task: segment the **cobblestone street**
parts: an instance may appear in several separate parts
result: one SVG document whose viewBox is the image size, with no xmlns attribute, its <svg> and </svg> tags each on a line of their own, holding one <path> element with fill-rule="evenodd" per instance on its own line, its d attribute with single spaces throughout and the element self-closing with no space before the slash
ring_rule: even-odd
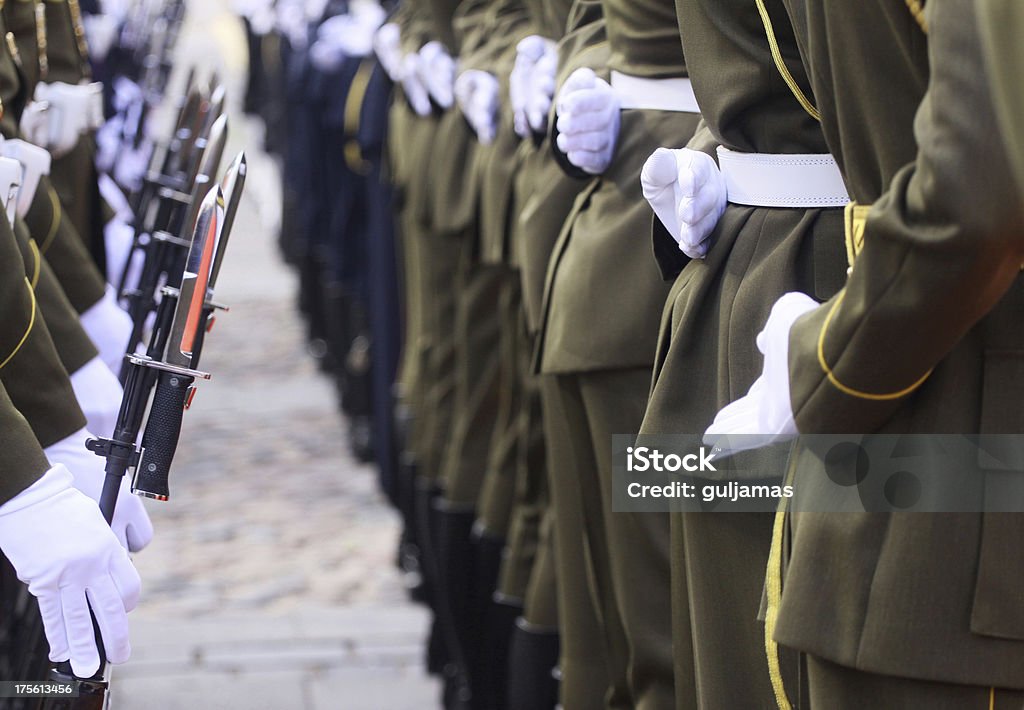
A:
<svg viewBox="0 0 1024 710">
<path fill-rule="evenodd" d="M 169 503 L 147 502 L 157 534 L 152 545 L 135 559 L 143 580 L 143 598 L 132 616 L 132 661 L 114 669 L 114 709 L 151 707 L 160 710 L 220 708 L 390 709 L 435 707 L 438 688 L 422 671 L 422 648 L 428 620 L 424 609 L 409 603 L 393 562 L 399 521 L 378 492 L 375 469 L 356 462 L 346 449 L 344 428 L 330 380 L 323 376 L 305 351 L 303 325 L 295 306 L 295 278 L 279 259 L 276 243 L 280 190 L 276 165 L 260 150 L 261 126 L 233 113 L 228 155 L 244 147 L 249 160 L 249 180 L 216 298 L 232 308 L 220 316 L 204 350 L 203 365 L 214 377 L 201 385 L 185 421 L 171 482 Z M 241 31 L 222 3 L 193 2 L 181 45 L 182 56 L 211 57 L 229 79 L 233 103 L 239 103 L 244 63 Z"/>
</svg>

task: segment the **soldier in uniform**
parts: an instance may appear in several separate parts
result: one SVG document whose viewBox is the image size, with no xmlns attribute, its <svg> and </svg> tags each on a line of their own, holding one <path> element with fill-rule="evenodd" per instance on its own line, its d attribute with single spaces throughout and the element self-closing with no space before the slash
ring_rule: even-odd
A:
<svg viewBox="0 0 1024 710">
<path fill-rule="evenodd" d="M 508 422 L 515 447 L 502 491 L 495 486 L 485 490 L 484 505 L 500 510 L 505 517 L 505 550 L 494 596 L 496 608 L 504 610 L 506 619 L 519 616 L 505 646 L 510 657 L 507 702 L 509 707 L 553 708 L 557 702 L 558 687 L 553 672 L 558 660 L 559 642 L 553 542 L 539 388 L 530 366 L 537 321 L 528 314 L 523 293 L 529 288 L 534 312 L 540 299 L 548 257 L 581 182 L 564 174 L 552 158 L 545 132 L 557 67 L 557 40 L 576 33 L 583 19 L 568 17 L 572 2 L 527 3 L 531 34 L 517 44 L 516 59 L 509 76 L 509 109 L 505 112 L 521 142 L 518 146 L 509 220 L 508 257 L 519 281 L 510 289 L 517 296 L 502 335 L 506 344 L 504 368 L 516 377 L 518 400 Z M 493 446 L 499 456 L 507 450 L 508 442 L 498 439 Z M 588 19 L 600 25 L 599 12 Z"/>
<path fill-rule="evenodd" d="M 0 332 L 0 414 L 5 455 L 0 478 L 0 549 L 38 600 L 52 660 L 70 660 L 77 675 L 87 677 L 96 671 L 99 663 L 92 625 L 87 610 L 86 590 L 103 634 L 106 656 L 112 663 L 124 662 L 130 653 L 125 615 L 136 605 L 140 581 L 127 555 L 128 525 L 122 517 L 122 543 L 101 516 L 94 500 L 100 495 L 95 470 L 77 466 L 71 471 L 61 462 L 61 444 L 84 426 L 85 420 L 55 350 L 8 222 L 0 219 L 0 263 L 4 272 L 0 292 L 0 313 L 5 314 Z M 99 485 L 104 474 L 99 466 Z"/>
<path fill-rule="evenodd" d="M 116 372 L 120 369 L 131 327 L 130 319 L 116 304 L 112 289 L 106 286 L 104 277 L 89 255 L 89 251 L 72 224 L 60 198 L 49 177 L 43 174 L 23 218 L 24 224 L 48 263 L 75 311 L 81 317 L 81 324 L 97 347 L 104 363 Z M 0 17 L 0 28 L 18 38 L 19 44 L 9 41 L 0 48 L 0 96 L 6 109 L 0 119 L 0 130 L 6 138 L 22 138 L 18 125 L 30 94 L 26 76 L 38 70 L 38 52 L 33 3 L 21 1 L 4 4 Z M 22 230 L 20 217 L 14 226 L 16 230 Z"/>
<path fill-rule="evenodd" d="M 747 390 L 761 370 L 761 359 L 750 346 L 772 303 L 782 294 L 797 288 L 825 299 L 840 288 L 845 278 L 841 207 L 848 201 L 839 171 L 828 152 L 818 121 L 802 107 L 777 67 L 769 44 L 773 39 L 784 61 L 783 67 L 805 96 L 810 90 L 784 6 L 778 1 L 764 2 L 767 25 L 753 2 L 687 0 L 676 3 L 689 72 L 706 129 L 698 131 L 688 150 L 655 152 L 644 169 L 644 192 L 669 230 L 656 223 L 654 250 L 665 276 L 676 278 L 664 310 L 653 385 L 641 432 L 658 446 L 657 435 L 700 433 L 720 408 Z M 673 605 L 677 707 L 774 707 L 775 700 L 762 647 L 764 629 L 758 617 L 774 517 L 770 512 L 675 512 L 672 517 Z M 774 452 L 748 464 L 767 478 L 782 476 L 786 453 Z M 813 166 L 814 174 L 794 182 L 794 165 Z M 682 223 L 676 215 L 680 194 L 691 209 Z M 785 167 L 786 176 L 772 176 L 770 165 Z M 786 669 L 794 679 L 797 665 L 791 662 Z M 760 173 L 746 168 L 756 163 Z"/>
<path fill-rule="evenodd" d="M 879 2 L 826 7 L 786 1 L 818 103 L 826 138 L 841 167 L 854 205 L 848 208 L 847 237 L 851 273 L 844 289 L 822 305 L 803 294 L 788 294 L 777 302 L 758 340 L 766 361 L 759 386 L 720 413 L 707 435 L 710 441 L 731 433 L 813 434 L 818 433 L 913 434 L 1016 433 L 1024 430 L 1019 412 L 1021 287 L 1024 223 L 1021 194 L 985 68 L 975 3 L 965 2 Z M 1019 707 L 1024 697 L 1024 649 L 1019 600 L 1021 515 L 993 512 L 925 514 L 864 512 L 843 514 L 793 511 L 779 514 L 767 580 L 767 644 L 770 665 L 779 644 L 805 653 L 810 707 L 831 708 L 894 707 Z M 794 484 L 811 490 L 828 476 L 820 453 L 798 442 L 791 466 Z M 962 461 L 970 497 L 992 504 L 1001 472 L 978 460 Z M 779 707 L 788 707 L 797 690 L 775 678 Z M 872 484 L 870 475 L 850 492 Z"/>
<path fill-rule="evenodd" d="M 639 178 L 644 160 L 659 144 L 682 144 L 691 137 L 699 117 L 687 76 L 672 2 L 601 1 L 609 52 L 607 64 L 577 69 L 564 80 L 556 94 L 552 148 L 566 170 L 587 181 L 565 223 L 548 265 L 537 347 L 553 498 L 562 638 L 562 703 L 569 707 L 668 707 L 674 702 L 672 674 L 667 514 L 611 513 L 611 435 L 638 430 L 646 403 L 657 333 L 657 316 L 667 292 L 639 238 L 650 230 L 650 211 L 642 199 Z M 582 619 L 578 612 L 578 593 L 581 588 L 592 596 L 597 614 Z M 610 71 L 610 83 L 594 71 Z M 600 639 L 602 654 L 590 641 Z M 586 553 L 578 557 L 581 539 Z"/>
</svg>

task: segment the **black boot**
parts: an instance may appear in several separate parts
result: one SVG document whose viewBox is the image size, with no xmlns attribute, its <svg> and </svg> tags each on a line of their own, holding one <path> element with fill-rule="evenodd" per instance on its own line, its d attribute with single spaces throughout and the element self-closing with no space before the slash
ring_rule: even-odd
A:
<svg viewBox="0 0 1024 710">
<path fill-rule="evenodd" d="M 553 710 L 558 702 L 558 684 L 554 674 L 559 655 L 559 637 L 556 630 L 533 627 L 520 617 L 516 623 L 510 648 L 508 684 L 508 710 Z"/>
<path fill-rule="evenodd" d="M 474 650 L 478 645 L 479 629 L 475 627 L 474 611 L 476 607 L 475 573 L 475 551 L 471 536 L 472 526 L 475 519 L 475 510 L 471 507 L 458 505 L 439 497 L 435 502 L 433 511 L 436 522 L 437 558 L 439 565 L 435 608 L 446 629 L 445 639 L 450 642 L 449 652 L 456 666 L 452 682 L 458 689 L 458 702 L 471 698 L 470 660 Z"/>
<path fill-rule="evenodd" d="M 494 596 L 506 541 L 503 537 L 487 533 L 478 527 L 473 533 L 476 550 L 476 580 L 477 602 L 474 624 L 478 631 L 479 644 L 470 655 L 470 670 L 475 710 L 501 710 L 505 705 L 505 694 L 510 637 L 516 619 L 522 611 L 520 606 L 495 603 Z"/>
</svg>

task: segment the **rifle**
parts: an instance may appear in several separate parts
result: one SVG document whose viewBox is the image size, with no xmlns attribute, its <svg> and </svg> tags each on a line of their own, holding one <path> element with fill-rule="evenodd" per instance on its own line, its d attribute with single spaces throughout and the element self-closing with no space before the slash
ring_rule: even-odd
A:
<svg viewBox="0 0 1024 710">
<path fill-rule="evenodd" d="M 225 251 L 227 210 L 221 188 L 215 185 L 202 201 L 179 290 L 166 294 L 165 303 L 174 303 L 168 329 L 155 331 L 151 349 L 162 342 L 166 351 L 158 358 L 131 354 L 128 359 L 128 377 L 114 432 L 110 438 L 91 439 L 86 443 L 89 450 L 106 458 L 106 475 L 99 506 L 108 523 L 112 520 L 123 475 L 134 469 L 132 492 L 160 500 L 169 498 L 168 477 L 178 442 L 183 413 L 191 401 L 196 379 L 209 379 L 209 374 L 195 369 L 205 328 L 204 310 L 211 301 L 211 276 L 219 267 Z M 46 698 L 40 701 L 39 710 L 105 710 L 109 705 L 110 672 L 103 653 L 102 640 L 96 628 L 97 646 L 101 660 L 100 669 L 91 678 L 77 678 L 66 661 L 51 669 L 49 680 L 72 683 L 77 690 L 77 697 Z M 147 418 L 145 408 L 155 387 Z M 136 447 L 139 431 L 143 432 L 141 447 Z M 232 203 L 241 196 L 232 194 Z"/>
<path fill-rule="evenodd" d="M 212 124 L 201 164 L 194 159 L 189 159 L 193 164 L 186 167 L 187 173 L 179 182 L 190 183 L 192 195 L 187 194 L 171 184 L 164 185 L 157 192 L 157 198 L 144 225 L 146 240 L 138 239 L 139 247 L 144 250 L 144 261 L 138 283 L 134 289 L 121 291 L 134 326 L 127 346 L 127 353 L 132 353 L 140 342 L 148 317 L 158 307 L 157 292 L 160 283 L 176 283 L 179 278 L 188 243 L 174 234 L 187 234 L 193 223 L 189 207 L 198 205 L 199 190 L 216 175 L 223 152 L 227 134 L 227 117 L 222 115 Z M 126 380 L 126 369 L 122 368 L 121 379 Z"/>
</svg>

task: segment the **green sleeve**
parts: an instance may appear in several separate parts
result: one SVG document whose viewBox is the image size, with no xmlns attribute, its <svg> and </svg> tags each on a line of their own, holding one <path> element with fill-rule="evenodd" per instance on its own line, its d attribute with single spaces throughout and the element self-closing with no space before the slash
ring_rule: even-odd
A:
<svg viewBox="0 0 1024 710">
<path fill-rule="evenodd" d="M 948 0 L 928 3 L 930 83 L 915 119 L 914 131 L 918 149 L 916 160 L 899 171 L 866 217 L 863 244 L 845 288 L 837 296 L 797 321 L 791 331 L 789 357 L 792 405 L 798 427 L 802 433 L 856 433 L 877 431 L 920 385 L 926 387 L 929 373 L 1002 298 L 1020 275 L 1024 254 L 1024 209 L 997 121 L 992 90 L 984 76 L 982 49 L 972 0 Z"/>
</svg>

